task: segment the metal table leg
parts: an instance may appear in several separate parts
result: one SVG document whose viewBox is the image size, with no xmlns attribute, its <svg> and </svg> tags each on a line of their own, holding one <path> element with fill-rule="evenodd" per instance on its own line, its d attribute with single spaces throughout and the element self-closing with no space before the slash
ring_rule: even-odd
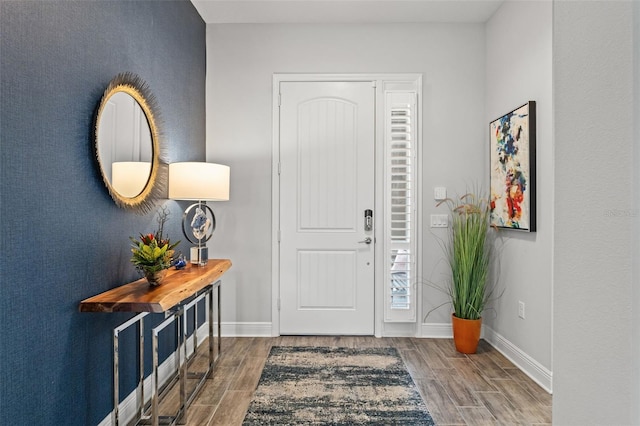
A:
<svg viewBox="0 0 640 426">
<path fill-rule="evenodd" d="M 176 306 L 172 310 L 165 312 L 165 320 L 152 329 L 152 357 L 153 361 L 152 386 L 150 413 L 145 413 L 144 382 L 144 327 L 143 318 L 150 313 L 144 312 L 139 314 L 114 329 L 113 352 L 114 380 L 114 410 L 112 414 L 112 423 L 117 426 L 121 424 L 119 417 L 119 355 L 118 351 L 119 335 L 122 331 L 134 324 L 138 323 L 138 345 L 139 349 L 138 366 L 138 383 L 136 391 L 136 417 L 135 422 L 139 424 L 166 425 L 174 425 L 180 420 L 182 424 L 187 422 L 187 409 L 191 404 L 212 373 L 215 366 L 221 355 L 221 281 L 219 280 L 203 289 L 191 302 Z M 177 322 L 176 331 L 177 346 L 175 359 L 176 363 L 174 372 L 164 384 L 160 387 L 159 378 L 159 356 L 158 352 L 160 334 L 168 325 Z M 189 373 L 188 368 L 189 363 L 196 358 L 198 346 L 197 335 L 198 326 L 197 319 L 197 304 L 205 299 L 208 303 L 208 366 L 205 372 Z M 175 384 L 176 379 L 179 383 L 180 401 L 180 407 L 175 416 L 159 416 L 159 401 L 162 393 Z M 185 315 L 191 309 L 193 313 L 194 322 L 193 341 L 193 352 L 189 357 L 187 346 L 187 323 Z M 217 353 L 215 348 L 214 337 L 214 290 L 217 290 Z M 192 392 L 187 396 L 186 378 L 195 378 L 199 380 Z"/>
<path fill-rule="evenodd" d="M 184 401 L 182 399 L 185 374 L 183 370 L 184 363 L 181 362 L 181 352 L 185 349 L 184 328 L 182 327 L 184 308 L 181 306 L 175 310 L 167 313 L 167 318 L 152 330 L 153 370 L 153 391 L 151 407 L 151 420 L 153 426 L 159 426 L 160 421 L 159 410 L 159 399 L 161 391 L 159 380 L 159 361 L 158 348 L 159 334 L 170 324 L 177 320 L 177 358 L 176 362 L 178 370 L 178 380 L 180 380 L 181 396 L 181 406 L 175 417 L 162 418 L 163 424 L 175 424 L 177 419 L 182 415 L 185 408 Z M 176 379 L 173 378 L 169 380 L 169 383 Z"/>
<path fill-rule="evenodd" d="M 119 334 L 133 324 L 138 324 L 138 382 L 136 390 L 136 420 L 139 420 L 144 415 L 144 329 L 143 318 L 149 313 L 145 312 L 137 315 L 113 329 L 113 397 L 114 409 L 112 413 L 112 423 L 116 426 L 120 425 L 119 412 Z"/>
</svg>

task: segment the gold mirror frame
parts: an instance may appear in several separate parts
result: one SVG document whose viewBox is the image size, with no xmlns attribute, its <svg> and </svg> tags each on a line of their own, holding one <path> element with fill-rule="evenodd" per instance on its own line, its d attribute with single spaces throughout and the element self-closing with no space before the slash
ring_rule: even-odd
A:
<svg viewBox="0 0 640 426">
<path fill-rule="evenodd" d="M 120 207 L 134 211 L 138 214 L 145 214 L 152 210 L 156 200 L 165 194 L 167 181 L 166 163 L 163 159 L 161 145 L 161 134 L 158 123 L 160 122 L 156 99 L 144 80 L 134 73 L 125 72 L 117 75 L 109 84 L 104 92 L 95 116 L 94 125 L 94 144 L 95 154 L 103 181 L 115 203 Z M 106 165 L 101 161 L 98 136 L 101 117 L 107 103 L 112 96 L 119 92 L 123 92 L 131 96 L 141 108 L 147 120 L 151 136 L 152 152 L 150 173 L 147 183 L 138 195 L 131 197 L 125 197 L 116 190 L 104 171 Z"/>
</svg>

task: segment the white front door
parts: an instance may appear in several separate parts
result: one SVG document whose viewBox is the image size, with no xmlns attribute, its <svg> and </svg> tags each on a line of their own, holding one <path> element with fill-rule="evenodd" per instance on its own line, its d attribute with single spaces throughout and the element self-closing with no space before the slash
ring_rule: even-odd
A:
<svg viewBox="0 0 640 426">
<path fill-rule="evenodd" d="M 365 230 L 365 210 L 374 210 L 375 89 L 371 82 L 280 82 L 280 135 L 280 334 L 350 334 L 371 335 L 374 331 L 374 229 Z"/>
</svg>

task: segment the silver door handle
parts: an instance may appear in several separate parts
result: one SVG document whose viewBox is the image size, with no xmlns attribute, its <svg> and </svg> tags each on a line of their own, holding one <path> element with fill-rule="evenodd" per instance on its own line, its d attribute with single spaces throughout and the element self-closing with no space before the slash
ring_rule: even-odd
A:
<svg viewBox="0 0 640 426">
<path fill-rule="evenodd" d="M 367 237 L 363 240 L 358 242 L 358 243 L 371 244 L 372 240 L 372 238 L 368 237 Z"/>
</svg>

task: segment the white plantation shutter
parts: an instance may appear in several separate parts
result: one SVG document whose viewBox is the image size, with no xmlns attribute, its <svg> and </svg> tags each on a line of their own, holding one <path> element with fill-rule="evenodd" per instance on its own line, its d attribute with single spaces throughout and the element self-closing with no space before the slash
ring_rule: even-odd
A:
<svg viewBox="0 0 640 426">
<path fill-rule="evenodd" d="M 384 243 L 385 257 L 385 322 L 411 322 L 416 320 L 416 230 L 416 153 L 417 134 L 416 127 L 416 103 L 417 95 L 415 91 L 385 91 L 385 215 L 385 239 Z"/>
</svg>

